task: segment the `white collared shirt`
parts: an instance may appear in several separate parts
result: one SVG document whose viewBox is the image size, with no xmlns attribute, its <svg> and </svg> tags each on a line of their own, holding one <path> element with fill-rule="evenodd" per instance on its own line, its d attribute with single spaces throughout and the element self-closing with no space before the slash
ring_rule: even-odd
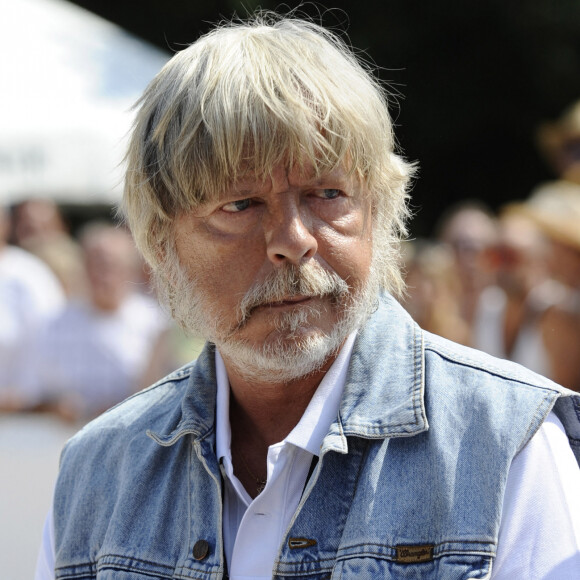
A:
<svg viewBox="0 0 580 580">
<path fill-rule="evenodd" d="M 267 579 L 272 578 L 272 569 L 282 540 L 300 501 L 313 458 L 318 455 L 323 440 L 337 415 L 356 333 L 352 333 L 318 387 L 300 421 L 283 441 L 269 447 L 267 458 L 267 483 L 262 493 L 252 500 L 234 473 L 231 456 L 231 432 L 229 418 L 229 383 L 222 358 L 216 350 L 217 398 L 216 423 L 216 446 L 218 459 L 221 463 L 225 486 L 223 531 L 225 552 L 230 580 Z"/>
</svg>

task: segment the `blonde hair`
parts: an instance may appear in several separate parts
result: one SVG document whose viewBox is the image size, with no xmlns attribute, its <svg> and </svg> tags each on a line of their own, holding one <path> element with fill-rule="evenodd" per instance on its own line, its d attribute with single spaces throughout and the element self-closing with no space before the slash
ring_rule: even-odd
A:
<svg viewBox="0 0 580 580">
<path fill-rule="evenodd" d="M 128 168 L 126 178 L 123 211 L 137 245 L 154 271 L 165 266 L 166 249 L 172 242 L 173 223 L 176 216 L 218 196 L 243 174 L 265 179 L 278 164 L 283 163 L 288 167 L 311 165 L 318 174 L 343 166 L 363 180 L 373 200 L 376 267 L 380 269 L 382 286 L 398 294 L 403 286 L 399 270 L 399 239 L 406 234 L 405 221 L 408 216 L 406 187 L 413 168 L 394 153 L 394 137 L 386 102 L 387 92 L 374 77 L 370 70 L 337 35 L 311 22 L 267 13 L 254 17 L 249 21 L 221 25 L 172 58 L 153 81 L 137 104 L 139 108 L 127 155 Z"/>
</svg>

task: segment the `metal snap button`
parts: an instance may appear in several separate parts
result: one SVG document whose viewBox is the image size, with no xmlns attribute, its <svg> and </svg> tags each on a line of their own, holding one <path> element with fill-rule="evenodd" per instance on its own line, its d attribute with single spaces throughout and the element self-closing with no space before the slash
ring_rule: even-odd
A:
<svg viewBox="0 0 580 580">
<path fill-rule="evenodd" d="M 209 543 L 205 540 L 202 539 L 197 541 L 194 545 L 193 550 L 193 556 L 197 561 L 202 560 L 208 556 L 209 550 Z"/>
</svg>

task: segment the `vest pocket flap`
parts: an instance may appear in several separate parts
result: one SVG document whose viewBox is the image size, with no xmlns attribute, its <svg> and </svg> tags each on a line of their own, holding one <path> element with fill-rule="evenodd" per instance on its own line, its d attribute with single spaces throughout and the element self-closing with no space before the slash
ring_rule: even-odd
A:
<svg viewBox="0 0 580 580">
<path fill-rule="evenodd" d="M 332 580 L 354 580 L 362 578 L 380 578 L 384 580 L 460 580 L 488 578 L 491 570 L 492 560 L 492 555 L 470 554 L 453 554 L 431 557 L 433 553 L 429 547 L 414 547 L 400 549 L 394 559 L 373 555 L 366 555 L 350 556 L 338 559 L 331 576 Z"/>
</svg>

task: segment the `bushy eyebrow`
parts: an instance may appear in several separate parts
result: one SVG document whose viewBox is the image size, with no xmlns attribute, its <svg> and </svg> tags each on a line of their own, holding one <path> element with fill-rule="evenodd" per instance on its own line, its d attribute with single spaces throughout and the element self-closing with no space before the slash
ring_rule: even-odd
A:
<svg viewBox="0 0 580 580">
<path fill-rule="evenodd" d="M 309 175 L 301 175 L 302 182 L 299 187 L 308 188 L 322 188 L 343 189 L 351 185 L 348 174 L 342 170 L 335 170 L 328 173 L 317 175 L 313 174 Z M 248 177 L 247 180 L 241 179 L 238 184 L 234 183 L 217 197 L 217 201 L 236 198 L 249 198 L 261 195 L 262 186 L 267 187 L 268 179 L 262 180 Z"/>
</svg>

